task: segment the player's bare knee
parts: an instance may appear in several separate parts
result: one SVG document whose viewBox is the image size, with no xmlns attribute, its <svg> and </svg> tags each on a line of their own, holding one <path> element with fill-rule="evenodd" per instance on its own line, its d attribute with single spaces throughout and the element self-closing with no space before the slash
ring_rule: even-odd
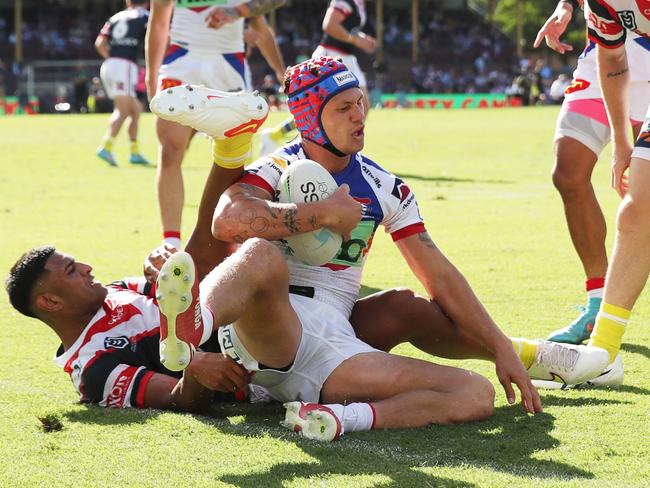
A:
<svg viewBox="0 0 650 488">
<path fill-rule="evenodd" d="M 273 289 L 283 289 L 283 284 L 288 284 L 288 268 L 285 259 L 276 246 L 269 241 L 259 238 L 252 238 L 245 241 L 240 250 L 244 254 L 246 262 L 257 271 L 258 280 L 262 286 L 267 286 Z"/>
<path fill-rule="evenodd" d="M 472 372 L 466 383 L 458 391 L 453 393 L 457 398 L 459 407 L 449 412 L 449 423 L 463 423 L 484 420 L 492 416 L 494 409 L 495 391 L 493 386 L 488 379 Z"/>
<path fill-rule="evenodd" d="M 620 206 L 617 218 L 617 227 L 620 232 L 624 233 L 637 232 L 645 227 L 650 217 L 650 199 L 646 198 L 633 198 L 629 195 L 627 195 Z"/>
<path fill-rule="evenodd" d="M 583 192 L 589 188 L 590 180 L 590 175 L 583 174 L 569 165 L 564 164 L 558 159 L 553 169 L 552 176 L 552 180 L 555 187 L 562 195 L 570 195 Z"/>
</svg>

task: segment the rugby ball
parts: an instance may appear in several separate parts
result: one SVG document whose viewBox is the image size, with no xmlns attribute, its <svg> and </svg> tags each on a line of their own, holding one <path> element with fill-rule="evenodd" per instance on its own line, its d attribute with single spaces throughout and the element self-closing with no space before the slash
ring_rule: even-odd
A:
<svg viewBox="0 0 650 488">
<path fill-rule="evenodd" d="M 336 190 L 338 186 L 331 174 L 322 166 L 314 161 L 305 159 L 292 162 L 282 174 L 278 188 L 278 200 L 282 203 L 308 203 L 317 202 L 329 198 Z M 333 232 L 326 228 L 321 228 L 309 232 L 289 236 L 284 239 L 294 256 L 307 265 L 320 266 L 329 262 L 337 255 L 342 243 L 342 236 Z"/>
</svg>

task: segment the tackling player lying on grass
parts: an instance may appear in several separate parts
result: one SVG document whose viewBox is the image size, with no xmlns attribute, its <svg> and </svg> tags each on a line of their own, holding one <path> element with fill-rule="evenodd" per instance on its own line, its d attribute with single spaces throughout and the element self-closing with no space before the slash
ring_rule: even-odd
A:
<svg viewBox="0 0 650 488">
<path fill-rule="evenodd" d="M 252 399 L 268 396 L 284 401 L 301 399 L 311 403 L 289 402 L 285 425 L 307 436 L 329 441 L 346 431 L 472 421 L 492 414 L 494 390 L 486 379 L 471 372 L 380 352 L 357 339 L 349 322 L 334 310 L 307 297 L 288 294 L 288 268 L 284 258 L 273 244 L 261 239 L 251 239 L 203 280 L 199 303 L 199 276 L 188 253 L 165 253 L 157 258 L 164 263 L 158 279 L 157 303 L 153 297 L 155 289 L 143 279 L 123 281 L 104 286 L 94 280 L 92 267 L 48 246 L 32 250 L 19 259 L 6 282 L 11 304 L 21 313 L 38 319 L 50 326 L 63 342 L 55 360 L 69 374 L 83 402 L 109 407 L 147 407 L 201 412 L 213 401 L 214 391 L 245 391 L 254 370 L 254 382 L 269 387 L 251 389 Z M 178 339 L 199 347 L 182 373 L 165 369 L 158 354 L 158 344 L 161 338 L 172 344 Z M 228 353 L 236 352 L 245 368 L 220 352 L 220 344 Z M 552 371 L 552 366 L 542 363 L 533 366 L 539 371 Z M 314 402 L 319 400 L 343 403 L 322 406 Z"/>
<path fill-rule="evenodd" d="M 521 362 L 529 369 L 528 374 L 549 379 L 555 376 L 576 380 L 584 362 L 591 361 L 571 349 L 558 348 L 551 344 L 508 338 L 500 332 L 459 272 L 436 247 L 424 230 L 413 195 L 404 183 L 357 153 L 363 146 L 363 112 L 355 79 L 341 63 L 330 57 L 304 63 L 287 71 L 288 91 L 294 116 L 303 109 L 297 101 L 296 84 L 319 91 L 322 99 L 304 96 L 303 100 L 315 103 L 296 118 L 303 129 L 303 142 L 289 145 L 247 168 L 246 176 L 226 192 L 215 214 L 215 236 L 238 242 L 253 236 L 275 239 L 325 226 L 343 235 L 352 234 L 357 243 L 361 238 L 364 246 L 354 263 L 342 250 L 335 265 L 316 268 L 305 267 L 289 257 L 291 292 L 311 296 L 318 302 L 324 302 L 334 312 L 351 321 L 357 336 L 373 347 L 387 351 L 399 343 L 408 342 L 429 353 L 447 358 L 479 358 L 495 361 L 497 373 L 511 404 L 516 399 L 511 383 L 517 383 L 527 410 L 539 411 L 539 399 Z M 388 290 L 357 301 L 361 270 L 372 235 L 381 222 L 391 229 L 408 261 L 435 300 L 418 296 L 408 290 Z M 307 156 L 316 160 L 333 173 L 343 187 L 329 199 L 315 204 L 278 204 L 270 201 L 280 175 L 287 164 Z M 192 88 L 211 102 L 203 103 L 203 109 L 195 110 L 199 103 L 186 101 L 188 87 L 177 87 L 160 94 L 151 102 L 154 113 L 162 107 L 164 116 L 207 133 L 223 133 L 223 93 L 200 87 Z M 233 176 L 220 166 L 219 158 L 215 158 L 215 164 L 206 184 L 202 203 L 218 199 L 207 188 L 223 187 L 224 180 Z M 189 243 L 188 250 L 198 262 L 199 276 L 207 269 L 201 263 L 212 257 Z M 200 208 L 198 228 L 205 237 L 209 209 Z M 338 92 L 328 94 L 322 83 L 335 76 L 342 82 L 334 87 Z M 320 109 L 323 117 L 309 134 L 305 128 L 305 119 L 320 120 Z M 360 223 L 362 205 L 348 194 L 349 191 L 371 209 Z M 546 362 L 551 368 L 543 371 L 535 368 Z M 149 274 L 155 275 L 155 268 L 150 265 Z M 342 245 L 347 249 L 352 239 Z M 212 250 L 219 248 L 213 240 Z M 514 352 L 513 343 L 521 359 Z"/>
</svg>

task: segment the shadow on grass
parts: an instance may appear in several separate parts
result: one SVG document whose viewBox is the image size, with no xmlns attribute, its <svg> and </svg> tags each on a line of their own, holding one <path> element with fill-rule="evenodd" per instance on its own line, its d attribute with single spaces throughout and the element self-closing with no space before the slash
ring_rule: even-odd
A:
<svg viewBox="0 0 650 488">
<path fill-rule="evenodd" d="M 88 424 L 107 425 L 113 425 L 144 424 L 156 418 L 163 412 L 159 410 L 149 409 L 109 409 L 93 405 L 85 405 L 80 409 L 76 409 L 63 413 L 62 416 L 69 421 Z"/>
<path fill-rule="evenodd" d="M 624 343 L 621 347 L 622 350 L 633 353 L 642 355 L 650 359 L 650 349 L 649 347 L 637 344 Z"/>
<path fill-rule="evenodd" d="M 579 398 L 581 397 L 565 396 L 561 395 L 568 392 L 574 392 L 577 390 L 570 390 L 562 391 L 560 389 L 558 394 L 544 394 L 542 398 L 542 403 L 545 408 L 557 406 L 562 407 L 578 407 L 604 405 L 615 405 L 630 404 L 633 402 L 610 399 L 600 399 L 589 397 Z M 590 391 L 586 388 L 577 391 Z"/>
<path fill-rule="evenodd" d="M 439 176 L 436 177 L 432 176 L 425 176 L 417 174 L 406 174 L 400 173 L 395 175 L 403 179 L 407 182 L 411 180 L 446 183 L 477 183 L 500 184 L 513 184 L 513 181 L 505 180 L 488 180 L 484 179 L 462 178 Z"/>
<path fill-rule="evenodd" d="M 377 476 L 390 479 L 388 483 L 382 481 L 382 486 L 400 487 L 405 486 L 443 486 L 466 487 L 477 485 L 422 472 L 420 468 L 450 467 L 468 467 L 484 468 L 516 475 L 565 480 L 569 478 L 592 479 L 593 473 L 561 462 L 533 458 L 534 453 L 557 447 L 561 443 L 548 433 L 553 429 L 554 417 L 546 413 L 529 416 L 523 413 L 520 406 L 506 406 L 498 408 L 490 420 L 467 425 L 445 426 L 434 425 L 426 428 L 367 432 L 346 435 L 342 440 L 329 444 L 306 440 L 277 427 L 277 421 L 283 416 L 283 410 L 273 406 L 257 407 L 248 405 L 245 413 L 237 406 L 235 414 L 246 416 L 246 422 L 259 422 L 260 413 L 264 412 L 264 424 L 259 433 L 282 438 L 294 443 L 316 462 L 293 462 L 289 460 L 276 464 L 266 471 L 241 475 L 225 475 L 218 480 L 242 487 L 281 487 L 295 479 L 318 478 L 324 480 L 333 475 L 362 476 Z M 220 421 L 218 427 L 229 433 L 241 433 L 242 425 L 223 425 Z M 226 412 L 232 406 L 221 406 Z"/>
<path fill-rule="evenodd" d="M 238 403 L 216 404 L 207 415 L 193 415 L 196 419 L 224 433 L 249 437 L 269 436 L 293 443 L 312 458 L 311 462 L 283 460 L 265 471 L 240 475 L 230 474 L 219 477 L 220 481 L 247 488 L 268 487 L 279 488 L 296 479 L 318 478 L 323 481 L 333 476 L 376 476 L 382 479 L 382 486 L 396 487 L 417 486 L 473 487 L 478 485 L 423 472 L 421 468 L 452 467 L 477 467 L 521 476 L 554 479 L 593 479 L 592 473 L 568 464 L 550 460 L 534 459 L 535 452 L 556 448 L 561 442 L 550 435 L 554 424 L 554 417 L 546 413 L 529 416 L 523 413 L 520 406 L 505 406 L 497 408 L 493 417 L 487 421 L 464 425 L 448 426 L 433 425 L 426 428 L 377 431 L 349 434 L 339 441 L 327 444 L 306 440 L 280 427 L 279 422 L 285 412 L 280 404 L 253 405 Z M 143 424 L 155 419 L 162 412 L 154 410 L 117 409 L 108 411 L 102 407 L 90 406 L 80 410 L 76 409 L 63 414 L 68 421 L 102 425 Z M 578 406 L 586 404 L 623 403 L 611 400 L 569 399 L 551 396 L 544 399 L 545 405 L 552 405 L 556 400 L 561 405 Z M 227 418 L 233 416 L 244 416 L 245 423 L 232 424 Z"/>
</svg>

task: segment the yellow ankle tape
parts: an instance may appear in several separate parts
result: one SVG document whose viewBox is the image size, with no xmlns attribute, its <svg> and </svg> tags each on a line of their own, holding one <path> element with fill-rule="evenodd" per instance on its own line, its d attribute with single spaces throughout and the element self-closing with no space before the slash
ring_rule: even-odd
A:
<svg viewBox="0 0 650 488">
<path fill-rule="evenodd" d="M 250 162 L 252 154 L 252 133 L 245 133 L 225 139 L 214 139 L 212 145 L 213 160 L 215 164 L 223 168 L 232 169 L 240 167 Z"/>
<path fill-rule="evenodd" d="M 599 315 L 597 318 L 595 327 L 591 335 L 588 345 L 591 346 L 599 347 L 608 351 L 610 357 L 610 361 L 613 361 L 620 350 L 620 348 L 625 330 L 625 325 L 617 322 L 609 318 Z"/>
<path fill-rule="evenodd" d="M 604 302 L 602 301 L 601 310 L 606 313 L 626 320 L 630 319 L 631 311 L 624 308 L 620 307 Z"/>
</svg>

